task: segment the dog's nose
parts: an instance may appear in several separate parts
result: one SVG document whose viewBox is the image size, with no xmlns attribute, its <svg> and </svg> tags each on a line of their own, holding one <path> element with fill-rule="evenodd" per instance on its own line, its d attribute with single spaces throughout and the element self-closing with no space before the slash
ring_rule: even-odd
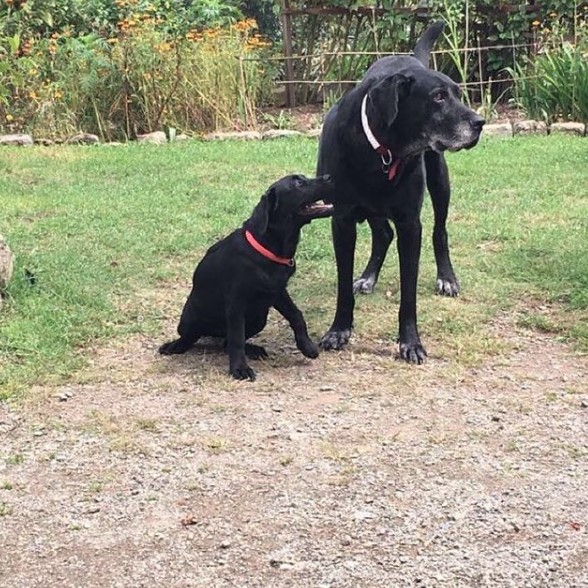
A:
<svg viewBox="0 0 588 588">
<path fill-rule="evenodd" d="M 471 122 L 472 127 L 477 131 L 481 131 L 485 123 L 485 119 L 479 116 L 476 116 Z"/>
</svg>

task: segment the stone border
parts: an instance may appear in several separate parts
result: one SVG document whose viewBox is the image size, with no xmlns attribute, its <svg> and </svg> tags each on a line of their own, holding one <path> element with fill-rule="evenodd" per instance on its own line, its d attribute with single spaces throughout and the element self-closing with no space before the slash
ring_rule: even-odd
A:
<svg viewBox="0 0 588 588">
<path fill-rule="evenodd" d="M 554 123 L 548 126 L 544 121 L 522 120 L 520 121 L 488 124 L 484 126 L 483 136 L 505 138 L 524 135 L 547 135 L 566 134 L 584 137 L 588 135 L 588 124 L 573 122 Z M 320 136 L 321 128 L 316 128 L 303 132 L 294 130 L 274 129 L 261 132 L 255 131 L 213 132 L 193 138 L 207 141 L 232 140 L 268 140 L 298 136 L 316 138 Z M 80 133 L 62 141 L 56 141 L 45 139 L 33 140 L 33 136 L 26 134 L 0 135 L 0 145 L 22 146 L 62 144 L 120 146 L 130 143 L 113 142 L 101 143 L 98 136 L 86 133 Z M 189 136 L 184 134 L 168 135 L 162 130 L 137 136 L 137 142 L 141 143 L 164 144 L 189 140 Z"/>
</svg>

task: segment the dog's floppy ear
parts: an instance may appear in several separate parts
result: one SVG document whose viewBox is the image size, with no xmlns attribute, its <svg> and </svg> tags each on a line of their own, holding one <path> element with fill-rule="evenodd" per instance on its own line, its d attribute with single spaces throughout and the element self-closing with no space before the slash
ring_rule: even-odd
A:
<svg viewBox="0 0 588 588">
<path fill-rule="evenodd" d="M 262 197 L 260 201 L 254 210 L 250 219 L 249 225 L 254 232 L 258 235 L 265 233 L 267 230 L 271 213 L 275 210 L 277 202 L 277 197 L 275 187 L 270 187 L 266 193 Z"/>
<path fill-rule="evenodd" d="M 392 125 L 398 113 L 398 104 L 400 99 L 408 95 L 413 79 L 402 74 L 396 74 L 386 77 L 379 81 L 369 92 L 369 96 L 377 110 L 384 124 L 388 127 Z"/>
</svg>

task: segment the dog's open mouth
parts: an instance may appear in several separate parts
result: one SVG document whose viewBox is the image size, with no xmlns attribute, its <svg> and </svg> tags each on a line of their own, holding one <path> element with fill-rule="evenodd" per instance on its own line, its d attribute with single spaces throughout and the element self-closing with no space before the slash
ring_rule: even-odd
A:
<svg viewBox="0 0 588 588">
<path fill-rule="evenodd" d="M 333 204 L 327 204 L 321 201 L 304 204 L 298 211 L 299 215 L 308 218 L 319 218 L 329 216 L 333 213 Z"/>
</svg>

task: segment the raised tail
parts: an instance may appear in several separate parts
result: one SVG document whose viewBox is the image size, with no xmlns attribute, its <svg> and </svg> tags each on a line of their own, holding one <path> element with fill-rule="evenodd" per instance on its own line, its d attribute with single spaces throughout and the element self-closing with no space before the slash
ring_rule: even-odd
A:
<svg viewBox="0 0 588 588">
<path fill-rule="evenodd" d="M 444 28 L 444 21 L 438 21 L 426 29 L 417 42 L 414 49 L 414 56 L 426 67 L 430 66 L 429 65 L 430 54 L 434 44 Z"/>
</svg>

